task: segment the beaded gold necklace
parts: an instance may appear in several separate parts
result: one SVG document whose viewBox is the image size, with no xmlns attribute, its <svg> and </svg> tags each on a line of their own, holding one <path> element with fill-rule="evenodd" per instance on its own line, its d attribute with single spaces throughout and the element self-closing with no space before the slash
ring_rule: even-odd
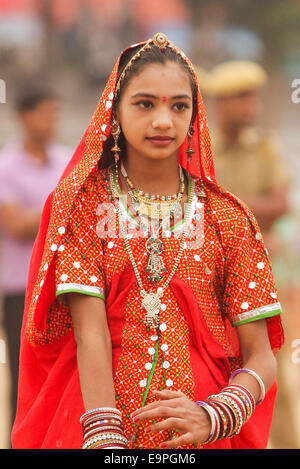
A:
<svg viewBox="0 0 300 469">
<path fill-rule="evenodd" d="M 165 290 L 172 279 L 180 262 L 183 252 L 185 243 L 188 233 L 188 229 L 190 221 L 190 216 L 192 204 L 195 192 L 195 181 L 192 179 L 192 187 L 188 198 L 186 218 L 185 217 L 184 228 L 178 254 L 175 260 L 174 265 L 169 275 L 163 285 L 158 288 L 156 292 L 151 291 L 147 292 L 144 287 L 134 257 L 129 241 L 128 233 L 126 233 L 122 218 L 119 202 L 117 205 L 117 210 L 120 232 L 124 239 L 125 247 L 127 251 L 134 270 L 137 281 L 140 288 L 140 294 L 142 297 L 142 305 L 146 312 L 144 323 L 152 329 L 159 327 L 159 314 L 162 306 L 161 299 L 163 296 Z"/>
<path fill-rule="evenodd" d="M 145 217 L 149 219 L 161 220 L 170 217 L 175 216 L 176 211 L 180 210 L 180 202 L 182 199 L 185 189 L 184 175 L 181 166 L 180 169 L 180 183 L 179 192 L 171 196 L 152 195 L 141 190 L 135 188 L 126 171 L 122 161 L 121 164 L 121 172 L 125 179 L 128 188 L 128 192 L 132 199 L 136 204 L 137 208 L 136 209 L 140 217 Z"/>
</svg>

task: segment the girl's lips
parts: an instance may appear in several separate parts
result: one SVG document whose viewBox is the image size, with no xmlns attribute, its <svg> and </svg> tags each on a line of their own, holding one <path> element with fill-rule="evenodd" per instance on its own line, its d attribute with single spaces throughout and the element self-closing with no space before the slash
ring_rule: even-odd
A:
<svg viewBox="0 0 300 469">
<path fill-rule="evenodd" d="M 148 137 L 147 140 L 148 140 L 153 144 L 157 146 L 164 146 L 169 145 L 172 141 L 173 143 L 174 138 L 168 137 L 163 137 L 157 136 L 155 137 Z"/>
</svg>

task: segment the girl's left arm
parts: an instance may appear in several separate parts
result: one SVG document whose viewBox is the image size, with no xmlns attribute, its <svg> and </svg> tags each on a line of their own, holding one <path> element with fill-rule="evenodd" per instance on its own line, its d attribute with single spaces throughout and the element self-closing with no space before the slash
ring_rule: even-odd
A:
<svg viewBox="0 0 300 469">
<path fill-rule="evenodd" d="M 262 319 L 238 326 L 237 329 L 243 361 L 243 367 L 252 370 L 258 374 L 263 381 L 266 392 L 272 385 L 276 378 L 277 362 L 270 345 L 266 321 Z M 253 376 L 247 373 L 240 373 L 233 378 L 232 383 L 244 385 L 253 395 L 257 402 L 261 393 L 259 384 Z"/>
</svg>

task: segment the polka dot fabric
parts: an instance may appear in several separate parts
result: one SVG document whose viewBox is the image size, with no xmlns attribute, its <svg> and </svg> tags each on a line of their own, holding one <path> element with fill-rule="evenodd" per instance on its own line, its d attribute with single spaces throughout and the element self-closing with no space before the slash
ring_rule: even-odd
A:
<svg viewBox="0 0 300 469">
<path fill-rule="evenodd" d="M 60 241 L 61 243 L 55 253 L 56 277 L 56 292 L 57 296 L 63 295 L 68 292 L 80 292 L 99 297 L 105 299 L 104 259 L 101 241 L 99 241 L 95 235 L 95 222 L 92 218 L 87 207 L 90 204 L 89 195 L 86 201 L 84 192 L 78 200 L 70 217 L 68 225 Z"/>
<path fill-rule="evenodd" d="M 269 260 L 259 234 L 258 238 L 254 236 L 246 216 L 239 219 L 236 215 L 236 220 L 231 223 L 231 229 L 228 231 L 227 221 L 220 223 L 220 229 L 226 243 L 225 256 L 225 290 L 223 300 L 223 311 L 227 313 L 232 323 L 236 325 L 255 320 L 260 318 L 269 316 L 266 306 L 268 304 L 270 316 L 274 316 L 274 312 L 281 310 Z M 263 307 L 264 311 L 256 311 Z"/>
<path fill-rule="evenodd" d="M 269 260 L 259 231 L 255 231 L 248 218 L 239 205 L 207 187 L 208 199 L 204 204 L 199 198 L 198 207 L 194 213 L 190 232 L 177 275 L 193 289 L 210 329 L 222 345 L 226 348 L 226 336 L 224 326 L 224 315 L 228 317 L 233 325 L 277 315 L 281 310 Z M 107 210 L 99 216 L 99 205 L 106 204 L 116 216 L 108 183 L 107 170 L 97 171 L 88 178 L 75 202 L 68 226 L 60 241 L 60 245 L 55 246 L 57 296 L 69 290 L 98 295 L 105 300 L 105 289 L 109 289 L 113 277 L 131 264 L 126 251 L 124 240 L 118 237 L 118 230 L 112 238 L 108 229 L 106 239 L 97 236 L 102 225 L 101 221 L 107 214 Z M 143 280 L 149 289 L 151 285 L 144 270 L 147 260 L 144 237 L 131 239 L 131 246 Z M 164 238 L 165 251 L 164 263 L 170 272 L 181 240 L 172 234 L 169 238 Z M 197 246 L 192 241 L 197 224 L 202 223 L 200 218 L 204 216 L 204 241 Z"/>
<path fill-rule="evenodd" d="M 259 231 L 255 231 L 241 207 L 207 185 L 207 199 L 197 199 L 184 252 L 176 275 L 192 289 L 210 331 L 232 359 L 232 369 L 239 365 L 239 357 L 233 355 L 225 318 L 229 319 L 231 325 L 274 316 L 281 312 L 269 262 Z M 131 448 L 143 447 L 148 448 L 158 447 L 169 435 L 165 432 L 154 436 L 145 434 L 142 427 L 134 427 L 129 414 L 142 404 L 150 372 L 154 370 L 145 403 L 153 401 L 152 390 L 159 388 L 167 388 L 181 391 L 194 400 L 195 379 L 202 379 L 194 376 L 190 355 L 190 331 L 171 288 L 167 288 L 162 300 L 163 304 L 160 316 L 161 325 L 156 333 L 146 330 L 144 323 L 145 311 L 142 307 L 138 285 L 136 281 L 126 300 L 123 330 L 119 330 L 120 338 L 112 337 L 113 343 L 121 343 L 121 350 L 114 376 L 117 405 L 123 413 L 124 428 Z M 109 187 L 107 170 L 96 170 L 86 181 L 75 202 L 69 223 L 61 240 L 61 244 L 55 251 L 56 284 L 57 296 L 69 290 L 97 296 L 105 300 L 115 275 L 122 273 L 131 263 L 118 229 L 113 235 L 110 229 L 113 225 L 106 224 L 110 219 L 107 214 L 116 214 Z M 144 237 L 130 239 L 130 243 L 145 288 L 148 292 L 152 285 L 147 279 L 145 269 L 147 262 Z M 180 239 L 173 234 L 164 239 L 164 263 L 169 273 L 179 250 Z M 52 307 L 48 320 L 48 341 L 56 340 L 58 311 L 62 308 L 68 309 L 66 304 L 57 301 Z M 195 233 L 200 233 L 201 242 L 194 244 Z M 70 315 L 68 325 L 61 324 L 66 334 L 70 328 Z M 154 358 L 157 364 L 152 370 Z M 106 238 L 102 237 L 106 228 Z M 265 309 L 270 308 L 266 316 Z"/>
<path fill-rule="evenodd" d="M 123 240 L 117 236 L 100 237 L 102 220 L 112 214 L 98 209 L 100 203 L 111 202 L 106 171 L 99 172 L 97 168 L 102 155 L 103 144 L 109 136 L 119 59 L 116 63 L 89 125 L 74 155 L 55 190 L 50 195 L 45 206 L 30 266 L 25 308 L 25 325 L 22 336 L 19 416 L 15 425 L 15 443 L 23 448 L 25 433 L 27 444 L 32 434 L 32 445 L 36 444 L 37 429 L 42 421 L 50 422 L 47 430 L 41 429 L 39 446 L 56 447 L 57 431 L 65 426 L 58 408 L 75 406 L 66 390 L 71 382 L 67 376 L 62 377 L 55 363 L 61 363 L 65 355 L 59 344 L 72 343 L 72 318 L 66 301 L 68 288 L 86 294 L 93 294 L 106 301 L 115 278 L 131 266 Z M 197 245 L 187 242 L 176 275 L 190 288 L 197 301 L 209 330 L 227 354 L 233 369 L 241 364 L 235 328 L 241 322 L 266 318 L 271 345 L 275 351 L 282 346 L 283 334 L 279 317 L 280 307 L 273 281 L 271 269 L 255 218 L 243 203 L 218 185 L 215 179 L 209 132 L 200 91 L 197 96 L 197 115 L 192 142 L 195 153 L 190 163 L 185 153 L 187 138 L 179 150 L 179 164 L 197 179 L 202 176 L 208 199 L 199 198 L 193 214 L 190 229 L 200 227 L 201 239 Z M 165 308 L 161 312 L 162 326 L 155 335 L 145 329 L 138 286 L 135 282 L 129 293 L 122 313 L 123 325 L 118 331 L 121 348 L 114 376 L 118 406 L 122 412 L 126 434 L 132 448 L 155 448 L 167 435 L 148 436 L 142 428 L 134 428 L 128 419 L 129 412 L 153 399 L 152 392 L 157 386 L 182 391 L 193 400 L 200 377 L 194 376 L 190 350 L 191 344 L 190 331 L 171 288 L 167 289 L 163 298 Z M 130 242 L 145 290 L 151 289 L 144 269 L 146 265 L 145 238 L 133 238 Z M 179 249 L 180 239 L 173 235 L 164 239 L 164 261 L 169 273 Z M 51 389 L 44 382 L 45 368 L 55 384 Z M 58 400 L 50 399 L 45 411 L 44 395 L 51 392 Z M 80 423 L 76 415 L 68 427 L 72 430 Z M 69 444 L 73 444 L 78 436 L 74 430 Z M 50 367 L 47 349 L 54 361 Z M 191 62 L 178 50 L 191 68 Z M 81 398 L 79 386 L 76 399 Z M 72 364 L 76 367 L 75 351 Z"/>
<path fill-rule="evenodd" d="M 161 322 L 160 329 L 156 332 L 145 331 L 144 320 L 144 313 L 141 309 L 138 288 L 136 288 L 129 294 L 124 314 L 126 325 L 122 337 L 122 351 L 116 371 L 114 380 L 116 392 L 117 405 L 123 413 L 123 423 L 130 448 L 158 448 L 160 444 L 171 436 L 167 431 L 154 435 L 147 435 L 144 431 L 144 425 L 137 426 L 133 425 L 130 413 L 137 409 L 142 403 L 149 374 L 154 366 L 154 371 L 146 404 L 154 401 L 152 391 L 158 389 L 180 390 L 192 399 L 194 395 L 194 378 L 190 360 L 189 351 L 190 333 L 187 325 L 177 304 L 170 290 L 164 295 L 163 302 L 166 308 L 160 315 Z M 157 365 L 153 365 L 155 350 L 158 346 Z"/>
</svg>

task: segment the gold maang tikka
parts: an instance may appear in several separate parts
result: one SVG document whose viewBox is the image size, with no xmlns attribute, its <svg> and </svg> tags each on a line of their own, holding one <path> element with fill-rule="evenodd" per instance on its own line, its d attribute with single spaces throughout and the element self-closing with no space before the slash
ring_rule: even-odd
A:
<svg viewBox="0 0 300 469">
<path fill-rule="evenodd" d="M 144 50 L 151 48 L 151 42 L 157 47 L 163 51 L 165 50 L 167 46 L 175 49 L 175 48 L 168 39 L 164 33 L 157 33 L 143 45 L 129 61 L 124 68 L 121 73 L 117 82 L 115 89 L 115 97 L 117 97 L 120 91 L 120 86 L 125 76 L 128 69 L 130 69 L 133 62 L 137 60 L 142 54 Z"/>
<path fill-rule="evenodd" d="M 164 33 L 157 33 L 143 45 L 129 61 L 123 69 L 121 74 L 118 79 L 115 89 L 115 98 L 117 98 L 119 94 L 120 90 L 120 86 L 127 72 L 131 67 L 134 61 L 136 61 L 142 54 L 146 50 L 151 48 L 151 42 L 162 51 L 166 50 L 167 47 L 169 47 L 176 53 L 180 55 L 193 75 L 195 75 L 195 72 L 191 64 L 187 58 L 182 52 L 182 51 L 172 44 Z M 118 165 L 120 149 L 118 145 L 118 140 L 120 133 L 120 128 L 119 123 L 115 122 L 116 126 L 112 125 L 112 133 L 115 141 L 115 145 L 112 149 L 115 153 L 116 170 L 118 169 Z M 188 157 L 188 161 L 191 162 L 192 157 L 195 152 L 191 145 L 191 141 L 194 133 L 194 129 L 191 125 L 188 134 L 188 149 L 185 151 Z M 204 198 L 207 197 L 204 187 L 202 179 L 201 180 L 201 189 L 197 191 L 199 196 Z M 113 134 L 113 126 L 115 129 L 115 134 Z"/>
</svg>

